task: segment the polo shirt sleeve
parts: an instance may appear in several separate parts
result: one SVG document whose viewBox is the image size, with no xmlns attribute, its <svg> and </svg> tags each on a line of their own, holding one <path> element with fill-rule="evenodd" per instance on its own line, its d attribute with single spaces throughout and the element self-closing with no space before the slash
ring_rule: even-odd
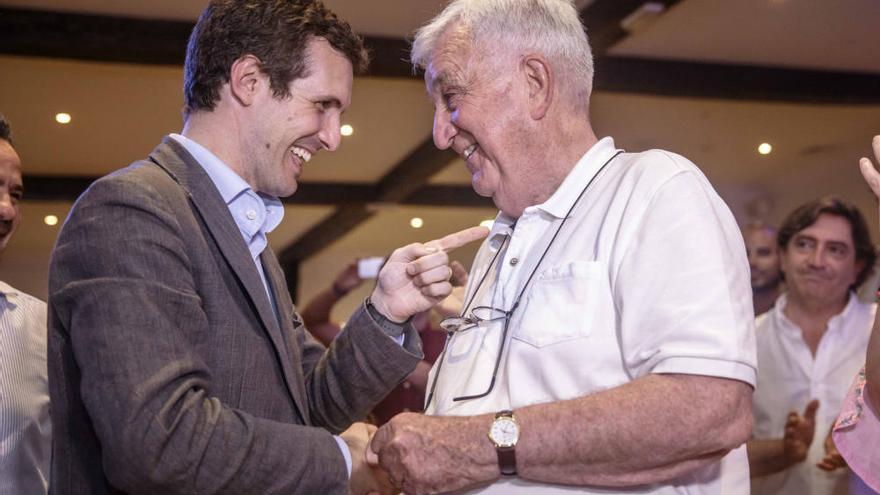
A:
<svg viewBox="0 0 880 495">
<path fill-rule="evenodd" d="M 650 373 L 674 373 L 713 376 L 739 380 L 754 386 L 756 374 L 755 336 L 749 270 L 742 238 L 732 214 L 702 174 L 684 158 L 656 151 L 654 160 L 639 178 L 634 194 L 643 195 L 635 210 L 625 213 L 620 235 L 623 244 L 616 272 L 612 281 L 615 302 L 619 309 L 622 358 L 632 377 L 644 376 Z"/>
</svg>

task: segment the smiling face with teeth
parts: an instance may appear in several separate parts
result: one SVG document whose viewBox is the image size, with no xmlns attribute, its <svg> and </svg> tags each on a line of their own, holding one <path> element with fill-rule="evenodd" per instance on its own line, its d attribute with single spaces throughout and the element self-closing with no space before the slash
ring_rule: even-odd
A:
<svg viewBox="0 0 880 495">
<path fill-rule="evenodd" d="M 518 56 L 502 51 L 483 50 L 479 53 L 469 35 L 453 27 L 447 30 L 440 38 L 425 72 L 426 85 L 435 109 L 433 135 L 435 145 L 441 149 L 451 148 L 462 157 L 471 175 L 472 186 L 478 194 L 492 198 L 497 207 L 514 218 L 518 217 L 526 206 L 540 202 L 538 190 L 542 181 L 541 172 L 535 165 L 547 151 L 546 147 L 536 148 L 533 123 L 529 116 L 526 82 L 517 68 Z"/>
<path fill-rule="evenodd" d="M 19 203 L 23 193 L 21 170 L 21 163 L 18 155 L 12 146 L 5 139 L 0 139 L 0 254 L 5 249 L 9 241 L 15 232 L 20 222 Z"/>
<path fill-rule="evenodd" d="M 292 195 L 297 190 L 297 181 L 305 165 L 319 149 L 335 150 L 340 142 L 340 124 L 342 112 L 350 105 L 353 74 L 351 62 L 322 38 L 313 38 L 305 51 L 310 63 L 305 76 L 290 82 L 290 97 L 275 97 L 270 87 L 268 76 L 260 75 L 263 87 L 247 115 L 248 122 L 243 131 L 241 147 L 243 151 L 242 176 L 254 190 L 271 196 L 284 197 Z"/>
</svg>

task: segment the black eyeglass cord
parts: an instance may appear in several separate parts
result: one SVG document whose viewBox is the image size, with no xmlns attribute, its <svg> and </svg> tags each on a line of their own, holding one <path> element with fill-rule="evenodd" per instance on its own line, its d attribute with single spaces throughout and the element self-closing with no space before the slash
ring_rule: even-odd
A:
<svg viewBox="0 0 880 495">
<path fill-rule="evenodd" d="M 484 393 L 466 396 L 454 397 L 453 402 L 482 398 L 489 395 L 494 387 L 503 352 L 510 321 L 514 312 L 518 307 L 525 292 L 549 251 L 566 221 L 570 218 L 573 211 L 594 181 L 609 164 L 618 156 L 625 151 L 619 150 L 608 159 L 591 178 L 574 201 L 565 216 L 561 221 L 555 232 L 513 303 L 510 309 L 506 313 L 499 349 L 489 387 Z M 425 411 L 430 404 L 433 397 L 447 349 L 452 335 L 448 333 L 444 348 L 441 354 L 429 395 L 425 403 Z M 472 303 L 479 289 L 504 247 L 502 243 L 489 265 L 489 269 L 483 274 L 470 299 L 461 314 L 464 315 L 467 307 Z M 513 235 L 509 234 L 505 242 Z"/>
</svg>

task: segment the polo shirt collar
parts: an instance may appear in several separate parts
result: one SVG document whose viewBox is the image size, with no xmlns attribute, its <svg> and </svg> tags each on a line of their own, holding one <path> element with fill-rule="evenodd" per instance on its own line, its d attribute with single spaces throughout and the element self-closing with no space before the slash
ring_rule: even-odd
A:
<svg viewBox="0 0 880 495">
<path fill-rule="evenodd" d="M 544 203 L 534 206 L 557 218 L 564 218 L 585 186 L 598 172 L 607 161 L 618 152 L 611 137 L 605 137 L 598 141 L 582 156 L 557 189 Z"/>
</svg>

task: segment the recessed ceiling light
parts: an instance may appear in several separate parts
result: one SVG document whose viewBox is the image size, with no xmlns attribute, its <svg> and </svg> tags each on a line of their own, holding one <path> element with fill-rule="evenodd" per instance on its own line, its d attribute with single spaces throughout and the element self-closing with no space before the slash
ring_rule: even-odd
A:
<svg viewBox="0 0 880 495">
<path fill-rule="evenodd" d="M 55 119 L 57 123 L 63 124 L 67 124 L 71 122 L 72 118 L 70 114 L 61 112 L 63 113 L 58 113 L 55 115 Z"/>
<path fill-rule="evenodd" d="M 353 133 L 353 127 L 350 125 L 346 124 L 341 126 L 340 131 L 341 135 L 344 136 L 351 136 Z"/>
<path fill-rule="evenodd" d="M 488 220 L 484 220 L 478 225 L 491 229 L 494 224 L 494 219 L 486 219 Z"/>
<path fill-rule="evenodd" d="M 410 220 L 410 224 L 412 228 L 418 229 L 422 227 L 424 223 L 422 219 L 418 217 L 415 217 Z"/>
<path fill-rule="evenodd" d="M 57 224 L 58 222 L 58 217 L 54 215 L 46 215 L 44 218 L 44 223 L 49 226 L 53 226 Z"/>
<path fill-rule="evenodd" d="M 758 147 L 758 152 L 763 155 L 767 155 L 771 153 L 772 151 L 772 146 L 768 143 L 761 143 Z"/>
</svg>

